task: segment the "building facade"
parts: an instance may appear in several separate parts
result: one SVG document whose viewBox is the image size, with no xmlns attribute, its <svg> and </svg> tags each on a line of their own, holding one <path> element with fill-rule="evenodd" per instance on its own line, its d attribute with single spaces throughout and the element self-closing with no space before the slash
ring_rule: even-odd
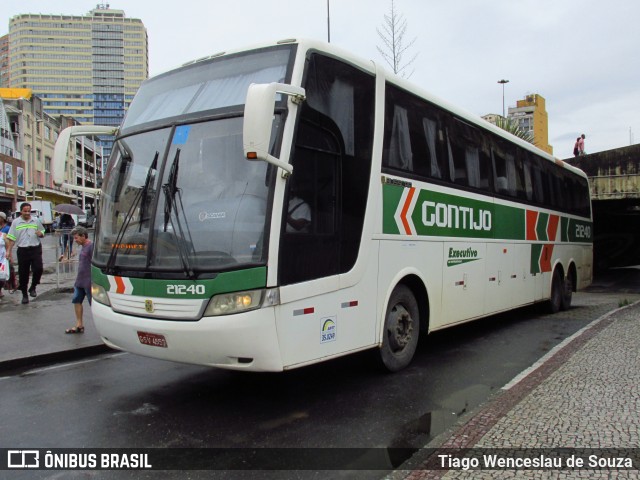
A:
<svg viewBox="0 0 640 480">
<path fill-rule="evenodd" d="M 15 88 L 31 88 L 34 94 L 42 99 L 44 109 L 49 115 L 70 117 L 82 124 L 119 126 L 140 84 L 148 77 L 148 40 L 145 26 L 140 19 L 127 18 L 124 11 L 112 9 L 107 5 L 99 5 L 85 16 L 63 15 L 19 14 L 9 20 L 8 69 L 9 86 Z M 111 139 L 105 138 L 102 143 L 106 155 L 110 154 Z"/>
<path fill-rule="evenodd" d="M 523 99 L 517 101 L 516 107 L 508 107 L 508 118 L 516 122 L 522 130 L 532 132 L 535 146 L 552 155 L 554 150 L 548 141 L 548 115 L 546 111 L 545 100 L 541 95 L 535 94 L 530 94 Z"/>
<path fill-rule="evenodd" d="M 74 203 L 84 208 L 94 208 L 96 198 L 81 191 L 65 190 L 53 184 L 53 166 L 52 162 L 55 143 L 61 130 L 69 126 L 79 124 L 73 118 L 61 116 L 55 118 L 44 111 L 42 100 L 32 94 L 29 89 L 0 89 L 0 190 L 0 210 L 6 212 L 15 211 L 21 202 L 32 200 L 47 200 L 54 204 L 65 203 Z M 102 149 L 93 140 L 82 137 L 75 137 L 74 148 L 69 149 L 65 173 L 66 183 L 96 188 L 102 175 Z"/>
<path fill-rule="evenodd" d="M 4 88 L 9 87 L 9 38 L 8 34 L 6 35 L 0 36 L 0 88 Z"/>
</svg>

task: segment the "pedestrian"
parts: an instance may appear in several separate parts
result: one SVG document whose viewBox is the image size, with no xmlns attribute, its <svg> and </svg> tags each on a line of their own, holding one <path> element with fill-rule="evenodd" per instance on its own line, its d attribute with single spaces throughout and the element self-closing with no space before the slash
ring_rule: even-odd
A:
<svg viewBox="0 0 640 480">
<path fill-rule="evenodd" d="M 75 242 L 82 247 L 79 255 L 77 275 L 74 285 L 74 292 L 72 300 L 74 307 L 76 322 L 75 326 L 64 331 L 68 334 L 77 334 L 84 333 L 83 314 L 83 303 L 85 296 L 90 306 L 92 302 L 91 289 L 91 260 L 93 252 L 93 244 L 89 238 L 87 229 L 83 227 L 76 227 L 71 233 Z"/>
<path fill-rule="evenodd" d="M 59 262 L 62 261 L 66 253 L 66 257 L 69 261 L 72 255 L 73 245 L 73 239 L 71 233 L 76 224 L 70 214 L 62 214 L 59 220 L 58 227 L 61 231 L 61 251 L 62 253 L 58 259 Z"/>
<path fill-rule="evenodd" d="M 17 245 L 18 274 L 19 278 L 19 288 L 23 295 L 22 304 L 29 304 L 29 295 L 32 297 L 37 297 L 36 287 L 40 282 L 43 271 L 42 244 L 40 239 L 44 237 L 45 229 L 40 220 L 31 216 L 31 205 L 25 201 L 20 207 L 20 216 L 13 220 L 9 232 L 6 236 L 7 244 L 7 257 L 12 263 L 12 248 Z M 32 273 L 31 286 L 27 289 L 29 282 L 30 273 Z"/>
<path fill-rule="evenodd" d="M 3 262 L 6 257 L 6 243 L 5 241 L 6 235 L 9 231 L 9 227 L 6 222 L 7 217 L 4 212 L 0 212 L 0 262 Z M 8 286 L 9 280 L 5 281 L 0 281 L 0 299 L 4 297 L 4 293 L 2 292 L 2 288 L 5 287 L 5 282 Z M 9 267 L 9 265 L 6 266 Z"/>
<path fill-rule="evenodd" d="M 4 282 L 4 286 L 0 281 L 0 298 L 4 296 L 2 292 L 2 287 L 7 291 L 11 290 L 11 293 L 15 292 L 18 288 L 14 266 L 10 263 L 10 276 L 9 280 Z M 8 218 L 4 212 L 0 212 L 0 236 L 4 235 L 5 245 L 5 252 L 6 250 L 6 234 L 8 234 L 10 229 L 10 224 L 6 222 L 11 219 L 10 215 Z M 8 262 L 10 260 L 8 256 L 6 256 Z"/>
<path fill-rule="evenodd" d="M 578 149 L 580 157 L 585 155 L 584 139 L 585 141 L 585 134 L 582 134 L 581 137 L 578 137 Z"/>
<path fill-rule="evenodd" d="M 573 153 L 575 157 L 578 157 L 580 154 L 580 143 L 581 137 L 577 137 L 576 141 L 574 145 Z"/>
<path fill-rule="evenodd" d="M 7 216 L 5 212 L 0 212 L 0 232 L 5 234 L 9 232 L 10 226 L 7 221 Z"/>
</svg>

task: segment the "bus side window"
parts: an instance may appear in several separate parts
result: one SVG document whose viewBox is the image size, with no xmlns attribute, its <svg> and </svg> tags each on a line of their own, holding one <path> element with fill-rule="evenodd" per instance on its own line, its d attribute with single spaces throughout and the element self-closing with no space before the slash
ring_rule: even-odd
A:
<svg viewBox="0 0 640 480">
<path fill-rule="evenodd" d="M 492 149 L 492 154 L 493 172 L 495 184 L 495 192 L 499 194 L 517 198 L 519 189 L 523 182 L 519 178 L 519 172 L 517 171 L 515 155 L 511 151 L 507 150 L 503 147 L 502 142 L 495 142 Z"/>
<path fill-rule="evenodd" d="M 468 181 L 466 163 L 466 147 L 462 132 L 454 124 L 449 126 L 453 128 L 447 128 L 446 133 L 447 132 L 450 173 L 450 178 L 453 183 L 460 185 L 468 185 Z"/>
<path fill-rule="evenodd" d="M 389 142 L 387 165 L 390 167 L 410 172 L 413 171 L 413 155 L 411 143 L 408 113 L 407 109 L 395 104 L 393 111 L 393 117 L 391 121 L 392 127 Z"/>
<path fill-rule="evenodd" d="M 422 124 L 427 145 L 429 172 L 430 177 L 439 179 L 443 177 L 438 162 L 436 146 L 437 130 L 437 122 L 429 118 L 425 117 L 422 120 Z"/>
<path fill-rule="evenodd" d="M 546 201 L 545 191 L 545 187 L 543 179 L 543 173 L 540 165 L 540 161 L 536 158 L 531 155 L 529 159 L 532 166 L 534 199 L 537 204 L 544 205 Z"/>
<path fill-rule="evenodd" d="M 529 159 L 525 157 L 525 159 L 522 163 L 523 166 L 524 182 L 525 198 L 529 201 L 534 201 L 534 196 L 533 181 L 532 168 L 531 163 L 525 160 Z"/>
</svg>

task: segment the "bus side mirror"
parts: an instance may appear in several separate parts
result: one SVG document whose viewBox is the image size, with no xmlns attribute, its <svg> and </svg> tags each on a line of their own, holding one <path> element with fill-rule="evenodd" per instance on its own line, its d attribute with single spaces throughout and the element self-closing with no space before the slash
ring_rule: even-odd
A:
<svg viewBox="0 0 640 480">
<path fill-rule="evenodd" d="M 65 168 L 68 156 L 68 149 L 71 138 L 78 136 L 115 135 L 119 127 L 97 126 L 86 126 L 80 125 L 78 126 L 68 127 L 61 131 L 55 144 L 53 159 L 53 181 L 56 186 L 65 186 L 72 189 L 83 191 L 90 191 L 93 193 L 100 191 L 97 189 L 93 189 L 66 184 L 64 184 L 64 180 Z"/>
<path fill-rule="evenodd" d="M 292 166 L 269 154 L 269 150 L 275 106 L 275 97 L 277 92 L 290 96 L 294 103 L 299 103 L 305 99 L 305 90 L 300 87 L 278 83 L 269 84 L 251 84 L 248 89 L 245 105 L 243 129 L 243 147 L 245 158 L 252 160 L 261 160 L 266 161 L 280 168 L 289 174 L 292 172 Z"/>
</svg>

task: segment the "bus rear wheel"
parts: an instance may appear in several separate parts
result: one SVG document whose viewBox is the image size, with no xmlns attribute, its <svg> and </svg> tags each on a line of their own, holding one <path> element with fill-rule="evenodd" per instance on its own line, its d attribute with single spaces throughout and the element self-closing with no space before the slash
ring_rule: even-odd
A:
<svg viewBox="0 0 640 480">
<path fill-rule="evenodd" d="M 412 359 L 417 347 L 419 332 L 419 310 L 414 296 L 410 289 L 404 285 L 399 285 L 394 290 L 390 297 L 386 312 L 382 344 L 380 351 L 380 358 L 383 366 L 390 372 L 398 371 L 408 366 Z"/>
<path fill-rule="evenodd" d="M 567 276 L 563 283 L 563 293 L 561 301 L 561 310 L 565 311 L 570 309 L 572 300 L 572 296 L 574 285 L 573 277 L 571 273 L 567 275 Z"/>
<path fill-rule="evenodd" d="M 551 289 L 551 294 L 550 298 L 547 303 L 547 309 L 550 313 L 554 314 L 558 312 L 562 309 L 563 299 L 565 295 L 565 284 L 562 273 L 557 268 L 553 273 Z"/>
</svg>

